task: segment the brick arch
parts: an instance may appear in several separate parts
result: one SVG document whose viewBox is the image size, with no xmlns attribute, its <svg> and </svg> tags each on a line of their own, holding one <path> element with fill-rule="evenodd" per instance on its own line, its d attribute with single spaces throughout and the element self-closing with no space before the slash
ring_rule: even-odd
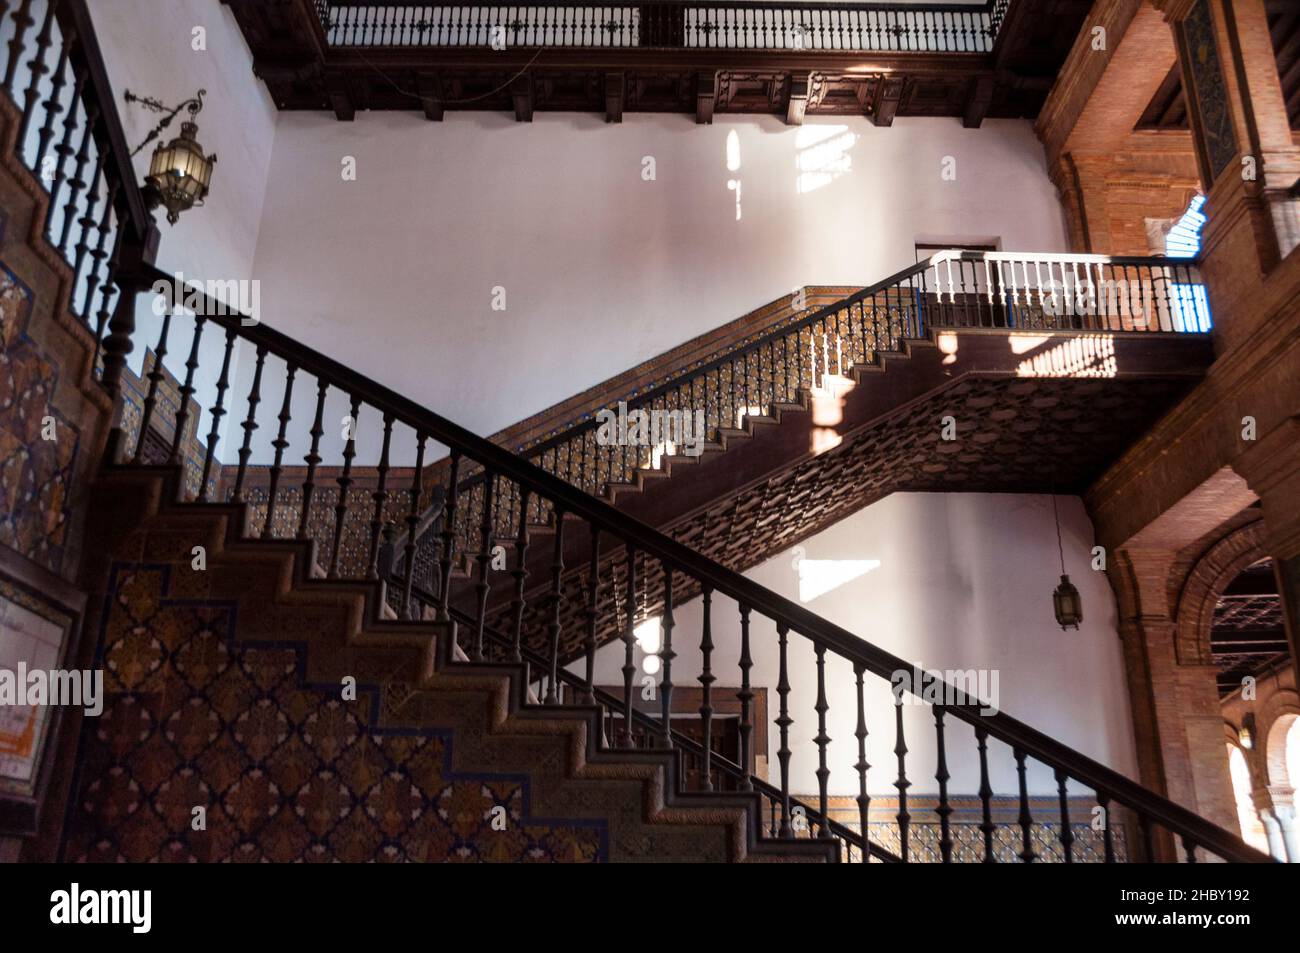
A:
<svg viewBox="0 0 1300 953">
<path fill-rule="evenodd" d="M 1260 738 L 1262 760 L 1267 776 L 1267 784 L 1295 787 L 1300 783 L 1300 777 L 1289 777 L 1286 761 L 1286 745 L 1287 735 L 1300 713 L 1300 697 L 1293 689 L 1281 689 L 1263 704 L 1257 718 L 1257 728 Z"/>
<path fill-rule="evenodd" d="M 1212 664 L 1210 635 L 1215 609 L 1220 595 L 1238 574 L 1251 565 L 1267 557 L 1263 520 L 1257 520 L 1230 532 L 1209 548 L 1188 571 L 1179 596 L 1175 615 L 1177 660 L 1181 664 Z"/>
</svg>

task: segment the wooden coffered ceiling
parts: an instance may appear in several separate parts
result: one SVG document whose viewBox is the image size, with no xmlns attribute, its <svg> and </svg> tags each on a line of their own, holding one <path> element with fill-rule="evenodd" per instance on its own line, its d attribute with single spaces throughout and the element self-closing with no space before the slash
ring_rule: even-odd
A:
<svg viewBox="0 0 1300 953">
<path fill-rule="evenodd" d="M 418 110 L 434 121 L 455 110 L 500 110 L 528 122 L 537 111 L 599 112 L 614 123 L 627 111 L 694 113 L 698 122 L 710 122 L 715 113 L 770 114 L 797 124 L 807 115 L 864 115 L 886 126 L 897 116 L 953 116 L 974 127 L 987 118 L 1035 117 L 1091 6 L 1090 0 L 993 0 L 964 7 L 816 2 L 753 3 L 656 0 L 621 7 L 556 5 L 458 7 L 368 0 L 223 0 L 237 18 L 253 56 L 253 68 L 283 110 L 332 110 L 340 120 L 352 120 L 358 110 Z"/>
<path fill-rule="evenodd" d="M 1293 0 L 1267 0 L 1266 7 L 1270 34 L 1277 62 L 1278 72 L 1290 126 L 1293 131 L 1300 131 L 1300 4 Z M 1176 61 L 1137 123 L 1136 130 L 1185 130 L 1190 128 L 1180 66 Z"/>
</svg>

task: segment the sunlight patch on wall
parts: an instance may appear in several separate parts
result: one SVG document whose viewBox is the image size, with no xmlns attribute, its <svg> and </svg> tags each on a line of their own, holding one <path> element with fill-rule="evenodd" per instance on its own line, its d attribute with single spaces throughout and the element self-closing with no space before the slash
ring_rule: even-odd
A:
<svg viewBox="0 0 1300 953">
<path fill-rule="evenodd" d="M 1034 350 L 1046 343 L 1050 338 L 1046 335 L 1012 333 L 1010 337 L 1010 344 L 1012 352 L 1017 355 L 1024 354 Z"/>
<path fill-rule="evenodd" d="M 1020 363 L 1017 368 L 1017 377 L 1096 378 L 1114 378 L 1117 374 L 1117 367 L 1113 335 L 1105 334 L 1073 337 Z M 1013 337 L 1012 348 L 1014 352 L 1016 345 Z"/>
<path fill-rule="evenodd" d="M 881 566 L 880 560 L 816 560 L 804 558 L 800 560 L 797 565 L 799 580 L 799 598 L 802 603 L 807 603 L 848 583 Z"/>
<path fill-rule="evenodd" d="M 729 172 L 735 173 L 739 171 L 741 166 L 739 136 L 734 129 L 728 132 L 726 140 L 726 165 Z M 735 176 L 727 181 L 727 188 L 735 193 L 735 220 L 739 222 L 742 218 L 741 180 L 739 176 Z"/>
<path fill-rule="evenodd" d="M 858 139 L 857 134 L 849 132 L 846 125 L 801 126 L 796 136 L 796 191 L 800 194 L 807 194 L 824 187 L 852 169 L 852 157 L 848 154 Z"/>
</svg>

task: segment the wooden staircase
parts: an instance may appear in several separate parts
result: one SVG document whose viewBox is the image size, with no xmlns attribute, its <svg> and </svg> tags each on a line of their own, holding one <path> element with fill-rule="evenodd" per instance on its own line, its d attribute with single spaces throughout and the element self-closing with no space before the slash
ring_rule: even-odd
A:
<svg viewBox="0 0 1300 953">
<path fill-rule="evenodd" d="M 300 742 L 312 717 L 340 704 L 357 723 L 357 739 L 441 739 L 447 750 L 447 776 L 438 783 L 466 786 L 506 777 L 520 791 L 518 814 L 509 800 L 501 831 L 475 823 L 473 837 L 452 837 L 456 819 L 390 831 L 372 817 L 381 834 L 373 859 L 478 860 L 832 861 L 839 856 L 833 845 L 815 840 L 779 841 L 765 837 L 757 794 L 706 795 L 679 790 L 676 758 L 667 751 L 611 749 L 602 738 L 599 708 L 593 705 L 540 705 L 530 694 L 524 664 L 469 662 L 461 651 L 448 658 L 446 632 L 455 623 L 394 621 L 376 583 L 324 579 L 312 541 L 248 539 L 245 505 L 177 503 L 177 469 L 125 467 L 106 469 L 95 489 L 93 538 L 103 542 L 96 568 L 103 581 L 98 657 L 107 661 L 106 729 L 85 734 L 79 760 L 95 769 L 83 771 L 64 848 L 65 858 L 149 861 L 165 855 L 213 861 L 247 858 L 252 842 L 265 859 L 367 859 L 302 818 L 297 840 L 270 824 L 251 824 L 231 791 L 241 777 L 272 772 L 283 779 L 260 805 L 269 818 L 297 810 L 321 776 L 320 759 Z M 140 592 L 154 578 L 164 585 L 149 595 L 156 607 L 174 601 L 191 613 L 219 612 L 230 622 L 224 657 L 260 675 L 267 671 L 251 655 L 288 652 L 296 657 L 293 697 L 301 710 L 288 712 L 279 737 L 244 729 L 239 717 L 222 717 L 213 729 L 229 749 L 222 765 L 169 739 L 188 709 L 222 705 L 221 691 L 194 684 L 191 654 L 217 652 L 196 629 L 167 628 L 173 643 L 152 653 L 138 643 L 158 615 L 124 625 Z M 129 777 L 137 800 L 153 807 L 165 798 L 155 789 L 172 762 L 176 771 L 194 771 L 208 795 L 206 831 L 191 830 L 188 815 L 148 809 L 124 813 L 101 790 L 104 777 Z M 383 796 L 382 758 L 349 777 L 350 813 Z M 546 831 L 528 840 L 569 844 L 569 855 L 520 856 L 514 828 Z M 124 752 L 116 729 L 128 710 L 142 706 L 150 711 L 149 727 Z M 262 684 L 256 698 L 240 699 L 244 711 L 279 703 L 275 688 Z M 337 701 L 348 677 L 357 683 L 356 701 Z M 418 786 L 418 772 L 405 768 L 387 772 Z M 194 570 L 194 546 L 203 546 L 206 569 Z M 147 772 L 136 754 L 155 747 Z M 425 791 L 421 800 L 437 803 L 439 791 Z M 162 820 L 166 838 L 146 829 Z"/>
<path fill-rule="evenodd" d="M 995 860 L 995 833 L 1016 839 L 1018 860 L 1075 859 L 1071 798 L 1083 791 L 1102 812 L 1095 859 L 1269 860 L 1223 829 L 929 673 L 893 704 L 896 779 L 867 763 L 867 736 L 889 737 L 888 718 L 867 723 L 864 689 L 882 690 L 912 665 L 734 571 L 736 560 L 688 528 L 705 525 L 756 552 L 759 538 L 735 528 L 796 526 L 765 538 L 775 546 L 842 514 L 814 504 L 830 483 L 881 493 L 913 468 L 950 477 L 991 458 L 939 448 L 933 418 L 954 397 L 996 424 L 1000 398 L 1037 411 L 1066 404 L 1053 438 L 1107 446 L 1079 418 L 1090 405 L 1103 420 L 1157 413 L 1161 400 L 1126 381 L 1168 392 L 1186 384 L 1209 347 L 1187 312 L 1195 268 L 1158 260 L 1046 255 L 1023 261 L 1008 255 L 943 253 L 631 397 L 650 409 L 703 405 L 718 447 L 686 468 L 669 458 L 667 479 L 598 456 L 586 421 L 518 454 L 488 441 L 326 355 L 200 294 L 190 316 L 171 316 L 147 343 L 134 325 L 137 306 L 166 275 L 153 265 L 159 234 L 133 170 L 85 0 L 15 7 L 3 87 L 19 117 L 19 134 L 7 140 L 30 170 L 55 147 L 51 203 L 31 227 L 73 270 L 69 309 L 95 346 L 85 365 L 116 414 L 88 505 L 81 579 L 92 589 L 77 668 L 104 670 L 109 703 L 98 719 L 69 715 L 78 756 L 60 759 L 70 797 L 58 853 L 68 860 L 909 860 L 911 779 L 936 779 L 937 860 Z M 401 564 L 382 538 L 398 521 L 417 529 L 432 486 L 424 481 L 426 449 L 451 450 L 436 587 L 413 577 L 419 533 L 409 536 Z M 980 764 L 981 854 L 953 849 L 948 761 L 960 749 Z M 235 345 L 287 371 L 275 404 L 233 392 L 228 374 Z M 702 743 L 673 728 L 672 662 L 690 652 L 698 662 Z M 1133 270 L 1162 288 L 1155 319 L 1108 309 L 1093 287 Z M 830 450 L 810 449 L 808 402 L 830 377 L 852 380 Z M 143 348 L 189 354 L 172 401 L 161 398 L 161 361 L 144 374 L 140 403 L 127 400 L 127 355 Z M 624 684 L 617 695 L 564 667 L 579 646 L 588 659 L 614 633 L 625 642 Z M 635 624 L 661 615 L 656 711 L 636 704 Z M 740 758 L 712 750 L 713 683 L 738 676 Z M 715 670 L 709 598 L 737 621 L 742 649 L 730 672 Z M 938 763 L 908 763 L 903 704 L 927 708 Z M 897 789 L 897 858 L 873 840 L 869 791 Z M 330 396 L 369 421 L 362 461 L 356 429 L 323 447 L 322 413 Z M 233 485 L 209 482 L 226 416 L 244 431 Z M 1030 812 L 1028 770 L 1054 778 L 1060 811 L 1046 824 Z M 792 726 L 812 743 L 816 795 L 791 773 Z M 775 718 L 755 705 L 752 648 L 772 663 Z M 674 634 L 673 608 L 703 592 L 701 632 Z M 989 781 L 989 759 L 1013 760 L 1018 792 L 998 795 Z M 769 731 L 776 760 L 765 773 L 755 767 L 751 737 Z M 826 715 L 853 711 L 857 728 L 832 745 Z M 816 666 L 792 694 L 790 643 Z M 856 790 L 856 821 L 831 809 L 833 788 Z M 513 557 L 506 577 L 489 577 L 489 561 L 502 543 Z M 295 375 L 315 414 L 295 419 L 290 391 Z M 686 790 L 682 756 L 698 759 L 701 790 Z M 1011 439 L 972 413 L 967 435 Z M 274 433 L 267 461 L 253 459 L 252 433 Z M 257 504 L 244 480 L 255 465 L 268 473 Z M 1054 310 L 1061 297 L 1088 306 L 1079 316 Z M 150 443 L 157 422 L 170 424 L 173 440 Z M 197 403 L 202 381 L 217 381 L 210 403 Z M 622 717 L 622 738 L 604 735 Z"/>
</svg>

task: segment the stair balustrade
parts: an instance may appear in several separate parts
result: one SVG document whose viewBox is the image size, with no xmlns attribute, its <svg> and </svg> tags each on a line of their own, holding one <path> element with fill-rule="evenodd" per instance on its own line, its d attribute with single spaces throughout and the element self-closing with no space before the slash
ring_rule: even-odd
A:
<svg viewBox="0 0 1300 953">
<path fill-rule="evenodd" d="M 916 4 L 816 2 L 804 3 L 738 2 L 734 0 L 644 0 L 638 3 L 575 3 L 539 1 L 520 5 L 485 4 L 465 6 L 384 0 L 352 0 L 343 3 L 319 2 L 315 5 L 327 43 L 334 48 L 535 47 L 910 52 L 937 53 L 990 53 L 1008 4 L 1006 0 L 982 6 L 938 3 Z"/>
<path fill-rule="evenodd" d="M 595 703 L 623 730 L 608 739 L 611 745 L 633 745 L 632 724 L 650 728 L 659 744 L 739 773 L 775 810 L 776 836 L 812 835 L 839 841 L 856 853 L 909 860 L 908 830 L 922 822 L 906 805 L 918 766 L 908 761 L 903 705 L 920 704 L 931 712 L 942 758 L 951 761 L 959 745 L 977 751 L 983 775 L 988 776 L 996 756 L 1013 758 L 1021 784 L 1009 796 L 1020 806 L 1014 826 L 1022 861 L 1041 859 L 1048 831 L 1054 854 L 1075 861 L 1078 823 L 1106 818 L 1099 834 L 1099 858 L 1109 862 L 1153 855 L 1159 844 L 1176 843 L 1186 859 L 1266 860 L 1233 835 L 1002 712 L 985 712 L 981 700 L 930 673 L 894 699 L 897 770 L 899 851 L 889 851 L 860 836 L 869 826 L 867 734 L 891 728 L 861 721 L 857 760 L 831 762 L 826 712 L 845 703 L 865 714 L 867 693 L 887 691 L 897 673 L 913 671 L 905 661 L 706 558 L 521 456 L 479 437 L 261 322 L 245 324 L 212 301 L 195 320 L 195 337 L 207 323 L 224 330 L 226 359 L 236 343 L 308 394 L 315 419 L 324 405 L 346 408 L 352 425 L 328 459 L 314 425 L 301 480 L 320 496 L 333 497 L 335 534 L 319 539 L 317 562 L 338 577 L 344 526 L 354 526 L 353 550 L 365 554 L 359 575 L 385 585 L 400 614 L 455 622 L 455 635 L 439 642 L 446 661 L 462 650 L 471 661 L 520 660 L 531 665 L 538 681 L 538 704 Z M 701 686 L 718 680 L 701 632 L 672 631 L 673 592 L 706 591 L 717 613 L 724 604 L 743 618 L 747 654 L 760 648 L 778 657 L 776 779 L 768 786 L 744 769 L 675 731 L 670 721 L 673 662 L 690 654 Z M 404 467 L 402 483 L 394 481 L 393 449 L 404 446 L 417 464 L 428 458 L 435 445 L 447 448 L 451 462 L 439 518 L 438 587 L 428 590 L 406 570 L 381 572 L 382 534 L 393 513 L 419 521 L 429 498 L 422 465 Z M 313 494 L 303 491 L 286 503 L 283 473 L 294 403 L 285 385 L 281 400 L 246 400 L 245 440 L 269 419 L 276 437 L 269 493 L 249 525 L 260 536 L 306 538 Z M 944 280 L 943 295 L 917 281 L 923 273 L 947 274 L 947 258 L 908 272 L 909 297 L 897 310 L 895 334 L 919 334 L 936 309 L 1019 321 L 1014 303 L 975 306 Z M 541 601 L 548 620 L 544 654 L 530 649 L 536 633 L 524 631 L 525 588 L 520 577 L 533 538 L 547 535 L 555 566 Z M 635 629 L 654 609 L 666 619 L 657 688 L 663 706 L 657 718 L 639 708 Z M 616 616 L 627 664 L 621 698 L 603 693 L 593 679 L 594 632 Z M 559 585 L 565 565 L 588 566 L 585 633 L 560 632 L 559 604 L 572 597 Z M 812 803 L 799 803 L 791 777 L 792 731 L 812 736 L 821 762 Z M 811 651 L 816 655 L 817 703 L 807 711 L 791 706 L 790 657 Z M 1025 778 L 1027 770 L 1048 771 L 1056 779 L 1060 813 L 1048 824 L 1032 815 Z M 832 822 L 829 781 L 846 774 L 861 785 L 859 829 Z M 498 586 L 507 587 L 516 609 L 512 631 L 498 631 L 488 621 L 487 595 Z M 949 820 L 953 804 L 942 783 L 936 808 L 943 861 L 957 860 Z M 145 265 L 122 276 L 125 298 L 146 292 L 163 273 Z M 232 486 L 215 497 L 206 482 L 197 499 L 244 500 L 249 455 L 243 454 Z M 373 481 L 360 496 L 351 492 L 360 442 L 373 463 Z M 471 556 L 469 598 L 453 598 L 452 577 L 463 554 Z M 583 676 L 568 670 L 563 648 L 576 636 L 584 643 Z M 1093 792 L 1096 806 L 1086 819 L 1072 815 L 1079 791 Z M 994 823 L 978 859 L 994 860 L 994 834 L 1007 830 Z M 990 818 L 998 796 L 987 783 L 978 796 Z M 742 726 L 748 735 L 765 730 L 747 705 Z M 814 319 L 829 328 L 835 315 L 859 314 L 848 305 Z M 223 388 L 208 414 L 217 420 L 227 412 Z M 328 460 L 336 491 L 327 494 L 320 464 Z M 499 550 L 509 558 L 504 573 L 489 566 Z M 1164 262 L 1146 266 L 1159 270 L 1189 268 Z M 255 389 L 269 379 L 254 373 Z M 948 773 L 943 761 L 931 777 Z"/>
<path fill-rule="evenodd" d="M 404 616 L 441 620 L 440 660 L 528 664 L 540 706 L 598 705 L 610 747 L 653 745 L 695 765 L 706 789 L 718 783 L 751 792 L 771 838 L 814 836 L 839 845 L 841 859 L 915 860 L 918 828 L 937 830 L 936 859 L 995 861 L 1010 837 L 1017 861 L 1082 860 L 1081 826 L 1096 833 L 1096 859 L 1111 862 L 1160 856 L 1257 862 L 1270 859 L 1235 836 L 932 673 L 897 691 L 896 675 L 914 670 L 907 662 L 619 511 L 594 494 L 640 464 L 595 443 L 590 426 L 521 455 L 494 444 L 310 347 L 197 293 L 192 314 L 165 315 L 151 342 L 134 325 L 138 299 L 173 278 L 150 264 L 157 237 L 134 179 L 83 0 L 62 0 L 55 7 L 26 0 L 0 7 L 12 26 L 3 86 L 24 117 L 19 147 L 33 170 L 54 150 L 51 204 L 82 218 L 45 230 L 78 271 L 93 257 L 96 294 L 113 303 L 102 353 L 104 387 L 121 407 L 123 370 L 133 347 L 186 354 L 176 411 L 158 398 L 159 371 L 136 420 L 121 416 L 108 443 L 108 464 L 143 465 L 151 419 L 173 413 L 174 442 L 165 461 L 201 470 L 190 500 L 248 503 L 245 535 L 303 540 L 326 576 L 369 580 Z M 1193 265 L 1176 261 L 1073 256 L 943 253 L 634 397 L 642 408 L 707 408 L 711 434 L 825 384 L 827 378 L 942 328 L 1107 334 L 1205 330 Z M 706 726 L 727 681 L 738 680 L 740 762 L 714 751 L 708 730 L 698 742 L 672 726 L 673 698 L 684 671 L 697 671 Z M 979 761 L 980 844 L 962 847 L 954 829 L 950 771 L 959 755 Z M 654 610 L 662 619 L 655 706 L 639 704 L 636 629 Z M 597 633 L 611 621 L 621 635 L 623 690 L 609 693 L 594 680 Z M 872 839 L 871 791 L 896 789 L 895 850 Z M 585 567 L 583 632 L 564 631 L 565 567 Z M 411 538 L 419 539 L 435 494 L 436 571 L 417 579 Z M 735 666 L 723 672 L 712 639 L 726 613 L 738 622 L 742 649 Z M 919 765 L 915 733 L 906 736 L 904 708 L 917 705 L 928 715 L 936 761 Z M 1131 275 L 1152 286 L 1151 302 L 1135 312 L 1132 294 L 1111 307 L 1107 285 Z M 545 593 L 531 596 L 525 577 L 529 545 L 550 546 Z M 1053 779 L 1053 817 L 1034 816 L 1029 776 Z M 760 732 L 775 736 L 771 781 L 750 766 Z M 507 629 L 488 622 L 489 595 L 504 586 L 514 609 Z M 702 593 L 702 627 L 694 632 L 674 619 L 689 592 Z M 854 790 L 856 824 L 833 817 L 832 790 Z M 869 764 L 869 738 L 892 738 L 896 765 Z M 227 430 L 243 436 L 226 477 L 216 453 Z M 776 716 L 758 721 L 757 688 L 774 690 Z M 393 524 L 409 527 L 400 565 L 386 537 Z M 542 633 L 525 630 L 526 609 L 539 600 L 546 620 Z M 773 684 L 755 685 L 753 671 L 760 654 L 776 668 Z M 914 788 L 932 777 L 938 786 L 934 807 L 920 805 Z M 442 484 L 427 482 L 425 462 L 450 457 Z M 803 781 L 791 771 L 800 749 L 818 765 Z M 189 432 L 201 433 L 199 460 L 188 460 L 180 446 Z M 852 742 L 833 745 L 831 725 L 853 723 Z M 74 300 L 73 307 L 100 339 L 105 328 Z M 873 717 L 881 697 L 894 707 L 892 723 Z M 1082 794 L 1094 799 L 1086 818 L 1075 813 Z M 199 421 L 186 420 L 200 396 Z M 572 669 L 568 645 L 582 648 Z"/>
<path fill-rule="evenodd" d="M 85 0 L 6 0 L 0 3 L 0 58 L 3 90 L 20 114 L 14 154 L 36 175 L 46 194 L 41 233 L 73 272 L 69 310 L 91 334 L 99 348 L 118 299 L 114 273 L 125 248 L 137 249 L 148 258 L 156 250 L 157 234 L 135 174 Z M 99 350 L 95 354 L 95 373 L 102 372 Z"/>
</svg>

